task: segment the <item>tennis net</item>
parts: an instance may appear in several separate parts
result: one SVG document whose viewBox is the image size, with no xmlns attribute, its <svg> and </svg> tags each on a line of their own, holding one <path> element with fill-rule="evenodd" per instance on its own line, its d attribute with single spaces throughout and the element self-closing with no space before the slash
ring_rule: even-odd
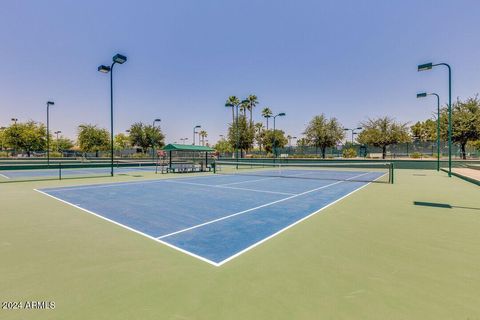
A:
<svg viewBox="0 0 480 320">
<path fill-rule="evenodd" d="M 216 161 L 214 167 L 215 174 L 239 175 L 271 177 L 298 179 L 311 179 L 330 180 L 349 181 L 394 183 L 394 167 L 392 163 L 384 162 L 341 163 L 323 163 L 319 162 L 311 163 L 271 163 L 224 161 Z"/>
<path fill-rule="evenodd" d="M 160 166 L 161 165 L 157 162 L 149 161 L 140 161 L 118 160 L 120 161 L 116 161 L 115 165 L 116 167 L 121 169 L 122 168 L 138 171 L 156 171 L 158 166 Z"/>
</svg>

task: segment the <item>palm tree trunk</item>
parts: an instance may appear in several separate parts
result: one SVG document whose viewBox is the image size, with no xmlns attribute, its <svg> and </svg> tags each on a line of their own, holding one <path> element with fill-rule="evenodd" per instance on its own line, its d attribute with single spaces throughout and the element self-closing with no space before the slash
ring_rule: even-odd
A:
<svg viewBox="0 0 480 320">
<path fill-rule="evenodd" d="M 266 121 L 266 128 L 268 131 L 268 119 L 269 119 L 267 116 Z"/>
</svg>

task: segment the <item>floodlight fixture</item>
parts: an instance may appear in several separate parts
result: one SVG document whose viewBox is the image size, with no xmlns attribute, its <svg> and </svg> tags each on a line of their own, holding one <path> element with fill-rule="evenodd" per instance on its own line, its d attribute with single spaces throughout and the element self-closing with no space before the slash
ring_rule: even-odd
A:
<svg viewBox="0 0 480 320">
<path fill-rule="evenodd" d="M 433 63 L 426 63 L 424 64 L 418 65 L 417 69 L 420 73 L 420 71 L 424 71 L 432 69 L 433 65 Z"/>
<path fill-rule="evenodd" d="M 127 61 L 127 57 L 125 56 L 120 54 L 116 54 L 112 59 L 115 63 L 122 64 L 126 62 Z"/>
<path fill-rule="evenodd" d="M 110 66 L 100 65 L 97 70 L 100 72 L 105 73 L 107 73 L 111 71 L 111 67 Z"/>
</svg>

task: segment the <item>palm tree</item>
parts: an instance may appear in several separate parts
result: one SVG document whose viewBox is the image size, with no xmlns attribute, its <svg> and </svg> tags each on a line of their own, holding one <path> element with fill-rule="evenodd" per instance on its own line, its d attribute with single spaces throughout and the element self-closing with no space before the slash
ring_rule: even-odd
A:
<svg viewBox="0 0 480 320">
<path fill-rule="evenodd" d="M 255 132 L 255 138 L 259 147 L 260 151 L 262 150 L 262 139 L 263 135 L 262 134 L 264 130 L 264 128 L 263 123 L 259 122 L 257 124 L 256 122 L 254 126 Z"/>
<path fill-rule="evenodd" d="M 202 139 L 202 146 L 204 146 L 205 140 L 205 139 L 208 135 L 208 134 L 205 130 L 201 130 L 199 133 L 199 134 Z"/>
<path fill-rule="evenodd" d="M 262 117 L 266 118 L 266 128 L 268 131 L 268 120 L 273 114 L 270 108 L 268 107 L 264 107 L 266 108 L 263 108 L 261 113 L 262 115 Z"/>
<path fill-rule="evenodd" d="M 247 97 L 248 103 L 247 109 L 249 110 L 250 114 L 250 126 L 253 126 L 253 110 L 256 106 L 258 103 L 258 99 L 256 95 L 250 95 Z"/>
<path fill-rule="evenodd" d="M 235 121 L 235 109 L 234 111 L 235 106 L 239 104 L 240 102 L 240 100 L 235 96 L 231 96 L 227 99 L 226 104 L 226 105 L 230 105 L 228 106 L 232 108 L 232 125 Z"/>
<path fill-rule="evenodd" d="M 248 109 L 248 105 L 245 101 L 245 103 L 241 103 L 239 107 L 240 108 L 240 112 L 243 113 L 243 116 L 246 116 L 246 110 Z"/>
</svg>

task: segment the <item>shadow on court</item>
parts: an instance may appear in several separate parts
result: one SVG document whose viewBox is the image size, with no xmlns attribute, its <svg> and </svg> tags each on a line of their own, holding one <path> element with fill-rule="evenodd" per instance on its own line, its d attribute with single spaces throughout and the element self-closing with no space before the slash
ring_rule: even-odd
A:
<svg viewBox="0 0 480 320">
<path fill-rule="evenodd" d="M 463 209 L 476 210 L 480 210 L 480 208 L 470 207 L 462 206 L 458 206 L 442 203 L 426 202 L 418 201 L 414 201 L 414 205 L 419 206 L 423 206 L 441 208 L 445 208 L 449 209 L 456 208 Z"/>
</svg>

